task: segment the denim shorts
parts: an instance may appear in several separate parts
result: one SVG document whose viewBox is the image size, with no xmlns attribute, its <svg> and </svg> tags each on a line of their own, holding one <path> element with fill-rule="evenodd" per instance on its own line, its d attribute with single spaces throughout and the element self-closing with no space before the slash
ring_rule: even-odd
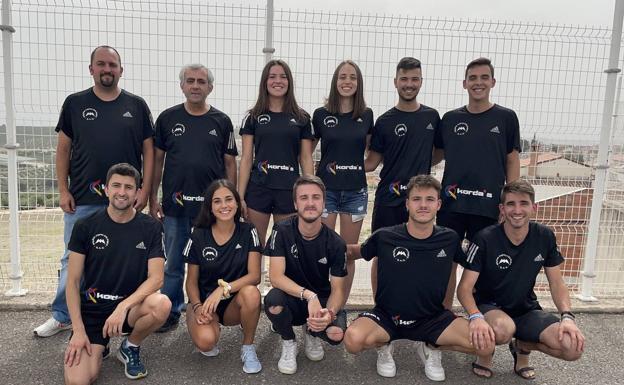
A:
<svg viewBox="0 0 624 385">
<path fill-rule="evenodd" d="M 323 217 L 327 217 L 330 214 L 338 213 L 351 214 L 354 222 L 363 220 L 367 212 L 368 198 L 368 190 L 366 186 L 357 190 L 326 190 L 325 208 L 323 213 Z"/>
</svg>

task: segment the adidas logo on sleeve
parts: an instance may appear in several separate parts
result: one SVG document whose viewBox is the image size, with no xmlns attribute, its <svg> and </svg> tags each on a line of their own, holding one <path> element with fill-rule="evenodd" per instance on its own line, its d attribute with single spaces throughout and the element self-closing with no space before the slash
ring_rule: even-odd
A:
<svg viewBox="0 0 624 385">
<path fill-rule="evenodd" d="M 139 249 L 146 250 L 146 249 L 145 245 L 143 241 L 140 242 L 140 243 L 136 245 L 136 249 Z"/>
</svg>

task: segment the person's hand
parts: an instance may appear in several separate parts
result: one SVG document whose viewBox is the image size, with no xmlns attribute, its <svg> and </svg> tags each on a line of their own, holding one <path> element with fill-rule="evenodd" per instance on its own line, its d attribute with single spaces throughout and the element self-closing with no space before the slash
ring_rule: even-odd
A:
<svg viewBox="0 0 624 385">
<path fill-rule="evenodd" d="M 121 336 L 124 322 L 125 322 L 126 316 L 128 310 L 121 304 L 119 304 L 105 322 L 102 334 L 104 338 L 108 337 L 112 337 Z"/>
<path fill-rule="evenodd" d="M 146 206 L 148 202 L 148 196 L 145 191 L 141 189 L 138 193 L 137 196 L 134 206 L 137 212 L 141 212 Z"/>
<path fill-rule="evenodd" d="M 156 197 L 152 198 L 150 198 L 149 203 L 149 214 L 155 219 L 162 222 L 164 215 L 161 204 L 158 201 Z"/>
<path fill-rule="evenodd" d="M 559 341 L 562 341 L 566 332 L 570 336 L 572 344 L 576 347 L 576 352 L 583 352 L 584 348 L 585 337 L 577 326 L 574 320 L 566 318 L 563 318 L 559 324 L 558 333 Z"/>
<path fill-rule="evenodd" d="M 63 212 L 73 214 L 75 211 L 75 201 L 72 194 L 67 190 L 60 192 L 59 203 L 60 206 L 63 211 Z"/>
<path fill-rule="evenodd" d="M 82 352 L 83 348 L 89 356 L 92 354 L 92 350 L 90 342 L 87 335 L 83 330 L 79 332 L 74 332 L 69 342 L 65 352 L 64 361 L 65 364 L 70 367 L 74 365 L 79 365 Z"/>
<path fill-rule="evenodd" d="M 210 315 L 211 320 L 217 309 L 217 307 L 223 296 L 223 288 L 219 286 L 212 292 L 204 302 L 202 308 L 201 314 L 205 316 Z"/>
<path fill-rule="evenodd" d="M 330 312 L 326 308 L 322 308 L 319 313 L 320 313 L 318 317 L 308 317 L 307 322 L 308 327 L 311 331 L 318 332 L 324 331 L 332 322 L 332 316 Z"/>
<path fill-rule="evenodd" d="M 489 324 L 482 318 L 475 318 L 469 322 L 470 340 L 472 344 L 475 349 L 480 350 L 488 349 L 495 344 L 495 335 L 493 330 Z"/>
<path fill-rule="evenodd" d="M 248 221 L 248 216 L 247 207 L 246 203 L 244 199 L 241 199 L 241 216 L 247 223 Z"/>
<path fill-rule="evenodd" d="M 308 301 L 308 318 L 318 318 L 322 316 L 321 311 L 322 307 L 318 298 L 318 297 L 315 296 L 314 298 Z"/>
</svg>

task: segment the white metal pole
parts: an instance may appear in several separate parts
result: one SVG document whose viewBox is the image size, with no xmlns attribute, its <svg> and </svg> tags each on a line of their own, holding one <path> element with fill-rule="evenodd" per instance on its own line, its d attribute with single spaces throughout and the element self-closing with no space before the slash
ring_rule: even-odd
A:
<svg viewBox="0 0 624 385">
<path fill-rule="evenodd" d="M 607 79 L 601 129 L 600 142 L 595 170 L 595 179 L 587 241 L 582 282 L 582 292 L 577 297 L 584 301 L 598 301 L 592 294 L 593 286 L 593 281 L 595 277 L 595 265 L 598 242 L 598 236 L 603 199 L 604 199 L 606 179 L 608 170 L 608 153 L 613 114 L 615 92 L 617 80 L 617 75 L 621 70 L 618 66 L 622 33 L 622 25 L 624 13 L 624 0 L 616 0 L 614 14 L 611 41 L 611 45 L 608 68 L 603 72 L 607 73 Z"/>
<path fill-rule="evenodd" d="M 262 51 L 265 55 L 265 63 L 269 62 L 272 58 L 273 52 L 274 54 L 276 48 L 272 47 L 273 43 L 273 25 L 274 7 L 273 0 L 267 0 L 266 12 L 265 29 L 265 46 Z"/>
<path fill-rule="evenodd" d="M 10 273 L 11 285 L 11 289 L 5 293 L 8 296 L 22 296 L 26 294 L 27 290 L 20 287 L 22 275 L 20 259 L 19 220 L 19 207 L 17 168 L 17 150 L 19 146 L 16 139 L 15 112 L 13 100 L 12 39 L 12 34 L 16 31 L 11 25 L 11 0 L 2 0 L 2 24 L 0 28 L 2 32 L 4 76 L 5 89 L 5 98 L 7 137 L 5 148 L 8 155 L 8 185 L 9 211 L 10 215 L 9 224 L 11 269 Z"/>
</svg>

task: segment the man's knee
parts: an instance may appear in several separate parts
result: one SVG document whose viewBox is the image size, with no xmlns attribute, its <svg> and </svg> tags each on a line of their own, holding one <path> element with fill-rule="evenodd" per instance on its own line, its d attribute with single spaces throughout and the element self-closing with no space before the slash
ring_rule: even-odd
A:
<svg viewBox="0 0 624 385">
<path fill-rule="evenodd" d="M 577 351 L 577 345 L 573 343 L 569 335 L 565 334 L 563 339 L 561 342 L 561 359 L 568 361 L 575 361 L 579 359 L 582 355 L 582 351 Z"/>
<path fill-rule="evenodd" d="M 332 341 L 339 343 L 343 340 L 344 336 L 344 332 L 343 331 L 340 327 L 336 326 L 329 326 L 326 330 L 325 332 L 327 336 L 327 338 L 331 340 Z"/>
<path fill-rule="evenodd" d="M 359 353 L 364 350 L 367 344 L 367 336 L 358 329 L 353 327 L 349 327 L 344 334 L 344 338 L 343 342 L 347 351 L 353 354 Z"/>
<path fill-rule="evenodd" d="M 515 325 L 511 319 L 499 317 L 489 322 L 495 334 L 496 344 L 500 345 L 503 344 L 508 344 L 511 340 L 516 330 Z"/>
<path fill-rule="evenodd" d="M 145 304 L 148 308 L 148 312 L 158 321 L 165 321 L 170 313 L 172 305 L 170 300 L 165 294 L 155 293 L 148 296 L 145 300 Z"/>
<path fill-rule="evenodd" d="M 283 310 L 283 306 L 272 306 L 268 308 L 268 312 L 271 314 L 276 315 L 280 314 Z"/>
</svg>

